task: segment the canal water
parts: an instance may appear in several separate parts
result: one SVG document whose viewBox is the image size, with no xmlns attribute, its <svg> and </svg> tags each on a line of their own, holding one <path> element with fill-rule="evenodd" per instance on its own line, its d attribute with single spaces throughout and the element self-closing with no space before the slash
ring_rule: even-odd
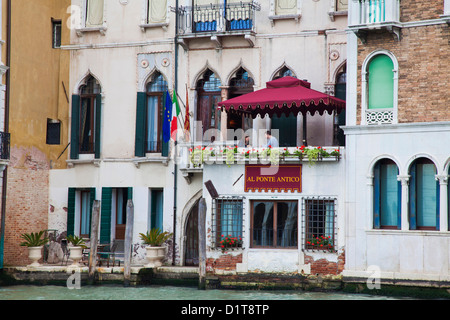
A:
<svg viewBox="0 0 450 320">
<path fill-rule="evenodd" d="M 251 290 L 247 291 L 241 290 L 199 290 L 193 287 L 156 286 L 126 287 L 118 285 L 82 286 L 78 289 L 76 288 L 70 289 L 64 286 L 41 286 L 19 285 L 20 286 L 0 287 L 0 300 L 175 300 L 179 301 L 198 300 L 219 300 L 223 301 L 232 300 L 248 301 L 261 300 L 374 300 L 396 300 L 395 298 L 373 295 L 321 292 L 293 291 L 261 291 Z"/>
</svg>

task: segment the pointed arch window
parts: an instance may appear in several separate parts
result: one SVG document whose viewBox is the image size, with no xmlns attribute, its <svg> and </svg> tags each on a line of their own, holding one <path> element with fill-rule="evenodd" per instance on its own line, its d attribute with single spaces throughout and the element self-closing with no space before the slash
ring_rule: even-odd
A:
<svg viewBox="0 0 450 320">
<path fill-rule="evenodd" d="M 101 115 L 101 100 L 101 88 L 97 80 L 92 76 L 88 76 L 83 84 L 79 88 L 79 95 L 72 95 L 72 115 L 71 138 L 71 159 L 78 159 L 80 154 L 95 154 L 95 158 L 100 158 Z"/>
<path fill-rule="evenodd" d="M 296 78 L 297 78 L 295 74 L 294 74 L 292 70 L 285 66 L 283 66 L 275 75 L 272 80 L 275 80 L 286 76 L 290 76 Z"/>
<path fill-rule="evenodd" d="M 221 91 L 220 87 L 221 83 L 219 78 L 215 74 L 215 73 L 208 69 L 204 74 L 202 78 L 197 82 L 197 93 L 198 97 L 197 101 L 197 121 L 201 121 L 203 129 L 203 134 L 209 129 L 215 128 L 216 129 L 220 129 L 220 112 L 217 111 L 217 106 L 221 99 Z"/>
<path fill-rule="evenodd" d="M 146 89 L 147 101 L 146 109 L 145 142 L 145 151 L 149 153 L 160 153 L 162 150 L 162 118 L 163 112 L 164 94 L 168 89 L 167 83 L 161 73 L 158 72 L 154 74 L 151 80 L 147 85 Z"/>
</svg>

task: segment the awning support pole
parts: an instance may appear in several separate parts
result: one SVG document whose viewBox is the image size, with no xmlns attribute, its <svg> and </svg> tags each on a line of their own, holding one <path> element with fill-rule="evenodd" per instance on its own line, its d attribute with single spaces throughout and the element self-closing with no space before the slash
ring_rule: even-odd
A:
<svg viewBox="0 0 450 320">
<path fill-rule="evenodd" d="M 303 144 L 304 146 L 308 146 L 307 139 L 307 119 L 306 112 L 301 114 L 303 115 L 303 120 L 302 122 L 303 126 Z"/>
</svg>

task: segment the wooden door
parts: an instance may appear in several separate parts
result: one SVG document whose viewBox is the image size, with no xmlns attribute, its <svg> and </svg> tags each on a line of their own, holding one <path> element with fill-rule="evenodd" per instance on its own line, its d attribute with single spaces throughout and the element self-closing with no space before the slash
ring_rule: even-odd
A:
<svg viewBox="0 0 450 320">
<path fill-rule="evenodd" d="M 198 231 L 198 201 L 190 212 L 189 216 L 187 220 L 185 232 L 185 266 L 199 266 L 199 254 Z"/>
</svg>

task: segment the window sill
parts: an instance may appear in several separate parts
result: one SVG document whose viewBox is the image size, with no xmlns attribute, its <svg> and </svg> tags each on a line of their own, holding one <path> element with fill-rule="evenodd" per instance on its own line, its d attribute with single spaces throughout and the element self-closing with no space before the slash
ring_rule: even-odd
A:
<svg viewBox="0 0 450 320">
<path fill-rule="evenodd" d="M 366 230 L 366 234 L 369 235 L 381 235 L 414 236 L 433 236 L 446 237 L 450 236 L 450 231 L 428 230 L 404 230 L 382 229 L 373 229 L 371 230 Z"/>
<path fill-rule="evenodd" d="M 99 167 L 100 165 L 101 160 L 99 159 L 69 159 L 71 160 L 66 160 L 66 162 L 69 168 L 73 168 L 76 164 L 92 164 L 96 167 Z"/>
<path fill-rule="evenodd" d="M 301 16 L 300 12 L 299 14 L 278 15 L 271 15 L 270 14 L 269 19 L 271 22 L 272 26 L 273 26 L 275 21 L 278 20 L 289 20 L 291 19 L 296 21 L 297 22 L 300 20 Z"/>
<path fill-rule="evenodd" d="M 348 11 L 331 11 L 329 12 L 328 13 L 328 14 L 330 18 L 330 20 L 334 22 L 335 21 L 335 17 L 346 16 L 348 16 Z"/>
<path fill-rule="evenodd" d="M 167 31 L 169 23 L 167 22 L 163 23 L 144 23 L 139 25 L 139 28 L 140 26 L 142 32 L 144 32 L 147 30 L 145 29 L 157 28 L 161 28 L 165 30 L 163 31 Z"/>
<path fill-rule="evenodd" d="M 141 164 L 148 163 L 161 163 L 166 166 L 167 166 L 169 161 L 169 157 L 160 156 L 162 155 L 160 154 L 153 154 L 155 155 L 150 155 L 145 157 L 141 157 L 132 159 L 132 161 L 135 165 L 138 169 L 139 168 Z"/>
<path fill-rule="evenodd" d="M 104 24 L 103 26 L 99 27 L 84 27 L 75 29 L 76 32 L 78 37 L 82 37 L 86 32 L 98 32 L 102 35 L 104 36 L 106 34 L 107 28 Z"/>
</svg>

